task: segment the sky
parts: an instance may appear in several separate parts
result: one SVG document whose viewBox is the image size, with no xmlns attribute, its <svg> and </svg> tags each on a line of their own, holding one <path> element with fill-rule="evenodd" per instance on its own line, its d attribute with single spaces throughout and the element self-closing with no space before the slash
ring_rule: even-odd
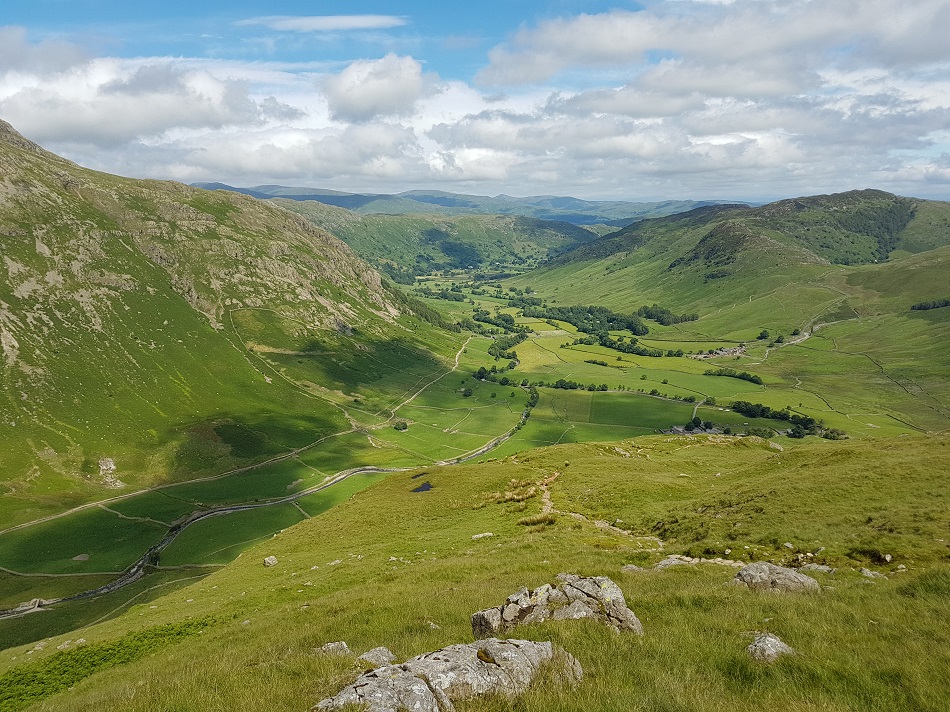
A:
<svg viewBox="0 0 950 712">
<path fill-rule="evenodd" d="M 82 165 L 121 175 L 195 182 L 218 181 L 238 186 L 277 184 L 362 192 L 432 189 L 487 195 L 571 195 L 587 199 L 642 200 L 686 199 L 767 200 L 872 187 L 919 198 L 950 199 L 950 0 L 577 0 L 381 1 L 295 0 L 164 0 L 159 4 L 111 0 L 5 0 L 0 8 L 0 117 L 30 139 Z"/>
</svg>

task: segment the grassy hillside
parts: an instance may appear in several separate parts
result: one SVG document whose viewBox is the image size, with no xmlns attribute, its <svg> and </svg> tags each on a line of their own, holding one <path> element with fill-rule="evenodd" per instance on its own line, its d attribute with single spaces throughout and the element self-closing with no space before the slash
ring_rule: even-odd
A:
<svg viewBox="0 0 950 712">
<path fill-rule="evenodd" d="M 313 201 L 275 200 L 282 207 L 301 215 L 317 226 L 332 233 L 390 277 L 408 283 L 416 276 L 447 269 L 490 268 L 510 265 L 533 266 L 558 253 L 595 239 L 602 233 L 566 222 L 558 222 L 514 215 L 469 215 L 447 216 L 418 214 L 361 216 L 355 213 Z"/>
<path fill-rule="evenodd" d="M 0 124 L 0 230 L 5 278 L 0 283 L 0 338 L 2 342 L 2 398 L 0 518 L 6 526 L 153 485 L 224 473 L 237 467 L 275 457 L 353 428 L 345 407 L 361 395 L 386 402 L 397 398 L 423 376 L 444 370 L 464 339 L 460 335 L 438 331 L 413 314 L 411 302 L 387 285 L 342 242 L 276 206 L 233 193 L 210 193 L 178 184 L 129 180 L 85 170 L 42 150 Z M 317 360 L 326 378 L 306 385 L 306 362 Z"/>
<path fill-rule="evenodd" d="M 558 257 L 548 266 L 505 282 L 518 288 L 528 286 L 554 304 L 600 304 L 625 313 L 656 302 L 678 313 L 699 313 L 699 320 L 665 327 L 651 325 L 649 345 L 658 348 L 707 343 L 717 340 L 753 345 L 740 360 L 717 359 L 717 365 L 750 368 L 788 391 L 768 404 L 780 407 L 820 399 L 826 413 L 848 413 L 880 427 L 879 416 L 890 417 L 924 430 L 945 430 L 950 424 L 950 360 L 943 345 L 950 336 L 950 319 L 946 310 L 911 311 L 912 304 L 941 298 L 950 274 L 950 231 L 946 227 L 950 204 L 904 199 L 876 191 L 784 201 L 760 208 L 718 207 L 641 223 Z M 846 248 L 861 251 L 863 264 L 831 264 L 844 256 Z M 880 245 L 889 246 L 889 260 L 874 263 Z"/>
<path fill-rule="evenodd" d="M 324 642 L 345 639 L 356 654 L 384 644 L 402 658 L 471 638 L 469 614 L 499 602 L 522 585 L 537 586 L 563 571 L 612 576 L 645 626 L 644 637 L 618 635 L 595 623 L 572 621 L 518 628 L 521 638 L 555 641 L 577 656 L 586 674 L 577 690 L 541 682 L 516 704 L 523 710 L 595 710 L 640 709 L 719 710 L 751 708 L 764 697 L 787 709 L 941 710 L 950 691 L 944 671 L 950 663 L 950 573 L 946 537 L 950 444 L 945 437 L 919 437 L 846 443 L 810 440 L 780 449 L 758 438 L 639 438 L 606 445 L 574 445 L 540 450 L 484 464 L 398 473 L 347 501 L 260 544 L 218 573 L 164 596 L 154 591 L 111 621 L 6 651 L 0 658 L 2 710 L 32 709 L 221 710 L 266 705 L 272 710 L 304 710 L 356 677 L 351 658 L 328 658 L 313 651 Z M 816 574 L 824 589 L 817 595 L 761 595 L 728 584 L 736 569 L 711 563 L 621 574 L 623 564 L 647 566 L 672 552 L 745 561 L 818 562 L 838 568 L 835 574 Z M 767 667 L 751 662 L 743 651 L 754 631 L 773 631 L 800 654 Z M 475 700 L 460 709 L 511 709 L 503 700 Z M 887 579 L 867 579 L 855 570 L 862 566 L 885 574 Z M 274 568 L 261 565 L 268 554 L 279 560 Z M 537 518 L 550 497 L 550 517 Z M 422 480 L 432 488 L 413 493 Z"/>
</svg>

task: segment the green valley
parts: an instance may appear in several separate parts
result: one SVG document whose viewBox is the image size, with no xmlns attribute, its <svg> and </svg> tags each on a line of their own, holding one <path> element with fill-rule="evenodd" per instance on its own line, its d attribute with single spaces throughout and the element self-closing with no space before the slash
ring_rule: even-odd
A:
<svg viewBox="0 0 950 712">
<path fill-rule="evenodd" d="M 552 641 L 574 654 L 585 673 L 575 689 L 564 687 L 549 668 L 518 702 L 492 696 L 454 703 L 457 710 L 738 709 L 768 701 L 794 709 L 939 709 L 946 700 L 950 609 L 950 367 L 949 342 L 950 205 L 870 190 L 791 199 L 760 206 L 671 202 L 644 207 L 611 227 L 593 210 L 634 210 L 633 206 L 537 199 L 529 216 L 524 202 L 427 191 L 385 196 L 258 187 L 245 193 L 123 178 L 87 170 L 45 151 L 0 122 L 0 235 L 5 279 L 0 285 L 0 485 L 0 710 L 151 710 L 308 709 L 363 673 L 355 654 L 387 645 L 400 660 L 471 638 L 470 615 L 567 572 L 613 578 L 646 628 L 642 638 L 582 620 L 541 620 L 517 634 Z M 815 594 L 763 594 L 730 584 L 740 566 L 764 561 L 815 574 Z M 779 633 L 799 654 L 762 666 L 744 653 L 755 632 Z M 326 655 L 322 645 L 345 639 L 354 654 Z"/>
</svg>

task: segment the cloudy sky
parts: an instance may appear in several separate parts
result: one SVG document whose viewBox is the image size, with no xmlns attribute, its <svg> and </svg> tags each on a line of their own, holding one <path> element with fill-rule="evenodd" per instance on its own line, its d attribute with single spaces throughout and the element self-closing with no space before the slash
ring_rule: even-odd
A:
<svg viewBox="0 0 950 712">
<path fill-rule="evenodd" d="M 907 195 L 950 200 L 950 4 L 947 0 L 575 0 L 481 0 L 474 2 L 419 0 L 225 0 L 166 0 L 154 4 L 112 0 L 5 0 L 0 9 L 0 116 L 29 138 L 84 165 L 123 175 L 250 185 L 272 183 L 385 193 L 421 187 L 482 194 L 553 194 L 606 199 L 767 199 L 872 187 Z"/>
</svg>

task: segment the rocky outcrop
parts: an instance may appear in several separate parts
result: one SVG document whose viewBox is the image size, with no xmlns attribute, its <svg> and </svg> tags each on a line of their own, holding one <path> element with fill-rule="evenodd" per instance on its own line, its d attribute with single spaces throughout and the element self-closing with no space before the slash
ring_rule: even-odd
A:
<svg viewBox="0 0 950 712">
<path fill-rule="evenodd" d="M 821 590 L 818 581 L 797 571 L 766 562 L 756 562 L 743 567 L 734 578 L 734 583 L 744 585 L 753 590 L 772 592 L 817 592 Z"/>
<path fill-rule="evenodd" d="M 797 652 L 775 635 L 768 633 L 757 633 L 755 638 L 747 649 L 748 654 L 755 660 L 770 663 L 785 655 L 793 655 Z"/>
<path fill-rule="evenodd" d="M 568 683 L 577 683 L 582 677 L 581 667 L 573 656 L 554 647 L 551 643 L 489 638 L 472 643 L 453 645 L 412 658 L 401 665 L 386 665 L 365 673 L 335 696 L 321 701 L 313 710 L 334 710 L 349 705 L 364 705 L 367 712 L 395 712 L 406 709 L 416 712 L 449 712 L 455 709 L 452 702 L 486 694 L 497 694 L 512 698 L 524 693 L 543 665 L 553 661 L 561 678 Z"/>
<path fill-rule="evenodd" d="M 358 656 L 357 660 L 368 664 L 369 668 L 375 668 L 390 665 L 396 660 L 396 656 L 386 647 L 380 646 Z"/>
<path fill-rule="evenodd" d="M 527 588 L 523 588 L 508 597 L 501 606 L 476 612 L 472 617 L 472 626 L 474 637 L 496 636 L 517 626 L 549 620 L 569 620 L 586 618 L 601 621 L 618 631 L 627 631 L 643 634 L 642 624 L 628 607 L 621 589 L 608 577 L 586 577 L 562 573 L 557 576 L 555 585 L 545 584 L 529 592 Z"/>
</svg>

